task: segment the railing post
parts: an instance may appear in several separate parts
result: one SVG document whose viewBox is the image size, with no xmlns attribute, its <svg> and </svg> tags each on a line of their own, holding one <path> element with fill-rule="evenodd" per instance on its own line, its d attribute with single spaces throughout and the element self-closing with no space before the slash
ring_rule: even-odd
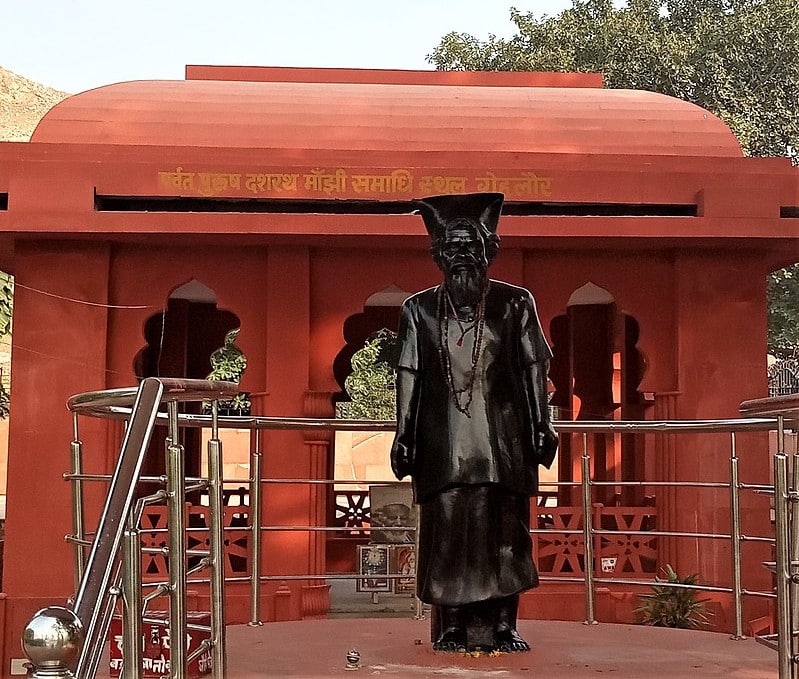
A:
<svg viewBox="0 0 799 679">
<path fill-rule="evenodd" d="M 586 592 L 585 597 L 586 624 L 595 624 L 595 590 L 593 556 L 593 540 L 591 500 L 590 458 L 588 452 L 588 434 L 584 432 L 583 437 L 582 473 L 581 480 L 583 519 L 584 556 L 584 572 Z"/>
<path fill-rule="evenodd" d="M 251 587 L 250 626 L 257 626 L 262 624 L 260 615 L 261 563 L 262 490 L 262 456 L 260 446 L 260 432 L 257 428 L 251 430 L 250 481 L 250 513 L 251 543 L 250 548 L 251 578 Z"/>
<path fill-rule="evenodd" d="M 122 656 L 123 660 L 122 679 L 139 679 L 142 670 L 143 648 L 142 599 L 142 583 L 141 566 L 142 556 L 140 536 L 136 522 L 136 511 L 130 513 L 127 529 L 124 534 L 123 547 L 123 570 L 122 583 L 123 605 L 123 643 Z"/>
<path fill-rule="evenodd" d="M 171 657 L 169 679 L 185 679 L 187 671 L 186 637 L 187 633 L 186 596 L 185 499 L 185 464 L 183 447 L 179 443 L 178 404 L 177 400 L 170 400 L 167 405 L 168 409 L 168 428 L 166 469 L 167 473 L 168 541 L 168 550 L 170 609 L 169 613 Z"/>
<path fill-rule="evenodd" d="M 741 539 L 739 481 L 739 473 L 735 432 L 730 432 L 730 497 L 731 531 L 732 581 L 733 597 L 735 620 L 735 633 L 732 638 L 736 640 L 744 639 L 743 630 L 741 552 Z"/>
<path fill-rule="evenodd" d="M 788 488 L 787 503 L 788 507 L 789 545 L 789 588 L 790 610 L 792 677 L 796 677 L 799 667 L 799 639 L 796 634 L 799 627 L 799 513 L 796 502 L 799 498 L 799 451 L 795 451 L 792 457 L 791 470 L 791 482 Z"/>
<path fill-rule="evenodd" d="M 775 560 L 777 607 L 777 632 L 779 679 L 793 679 L 794 675 L 793 669 L 794 665 L 792 650 L 792 623 L 790 613 L 791 606 L 789 585 L 790 581 L 788 506 L 789 500 L 787 484 L 787 460 L 783 446 L 784 425 L 783 418 L 778 417 L 777 452 L 774 457 L 774 484 L 775 538 L 776 546 Z"/>
<path fill-rule="evenodd" d="M 424 604 L 421 599 L 417 596 L 418 590 L 416 586 L 418 575 L 418 558 L 419 552 L 420 524 L 421 518 L 419 509 L 417 505 L 415 513 L 414 550 L 413 574 L 414 580 L 414 595 L 415 607 L 414 620 L 425 620 L 424 608 Z"/>
<path fill-rule="evenodd" d="M 208 443 L 209 501 L 209 511 L 210 517 L 209 536 L 211 560 L 211 617 L 212 669 L 214 679 L 223 679 L 226 675 L 225 595 L 224 513 L 222 459 L 222 443 L 219 438 L 218 421 L 218 399 L 212 400 L 212 425 L 211 438 Z"/>
<path fill-rule="evenodd" d="M 79 436 L 78 414 L 74 412 L 73 417 L 73 440 L 70 444 L 72 481 L 72 511 L 73 533 L 76 539 L 73 549 L 75 590 L 77 590 L 83 578 L 85 566 L 85 558 L 83 542 L 85 538 L 84 513 L 83 483 L 79 476 L 83 473 L 82 446 Z"/>
<path fill-rule="evenodd" d="M 604 505 L 601 503 L 592 503 L 592 527 L 594 528 L 593 537 L 593 551 L 594 571 L 596 576 L 601 577 L 601 543 L 602 537 L 599 532 L 602 528 L 602 520 Z"/>
</svg>

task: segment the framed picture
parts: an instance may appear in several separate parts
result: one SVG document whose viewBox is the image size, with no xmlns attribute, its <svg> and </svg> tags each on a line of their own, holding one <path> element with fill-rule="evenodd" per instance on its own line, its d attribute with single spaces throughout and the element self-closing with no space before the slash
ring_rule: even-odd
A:
<svg viewBox="0 0 799 679">
<path fill-rule="evenodd" d="M 416 513 L 416 507 L 413 503 L 412 490 L 409 483 L 399 483 L 390 485 L 370 486 L 371 544 L 415 544 Z"/>
<path fill-rule="evenodd" d="M 366 576 L 356 580 L 356 592 L 391 592 L 391 579 L 384 577 L 389 575 L 390 557 L 388 545 L 358 545 L 358 576 Z"/>
<path fill-rule="evenodd" d="M 395 594 L 415 594 L 416 590 L 415 582 L 416 570 L 416 550 L 414 545 L 391 545 L 391 558 L 390 571 L 392 575 L 399 575 L 407 577 L 393 578 L 394 590 Z"/>
</svg>

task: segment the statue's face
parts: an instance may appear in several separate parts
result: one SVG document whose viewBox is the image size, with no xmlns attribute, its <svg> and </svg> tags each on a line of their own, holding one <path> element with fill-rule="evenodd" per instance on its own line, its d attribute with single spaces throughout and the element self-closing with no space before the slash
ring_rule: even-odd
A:
<svg viewBox="0 0 799 679">
<path fill-rule="evenodd" d="M 475 227 L 465 223 L 454 226 L 447 231 L 445 237 L 441 240 L 438 262 L 440 267 L 447 278 L 451 279 L 465 276 L 470 277 L 484 274 L 489 266 L 484 242 Z"/>
</svg>

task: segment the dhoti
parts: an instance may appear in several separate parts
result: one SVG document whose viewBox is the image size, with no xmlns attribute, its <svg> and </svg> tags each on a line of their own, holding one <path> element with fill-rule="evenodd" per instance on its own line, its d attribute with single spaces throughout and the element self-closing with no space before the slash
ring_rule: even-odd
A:
<svg viewBox="0 0 799 679">
<path fill-rule="evenodd" d="M 532 559 L 532 544 L 529 532 L 530 500 L 527 496 L 509 493 L 495 485 L 455 487 L 442 492 L 420 505 L 420 525 L 417 576 L 417 595 L 423 601 L 433 605 L 455 607 L 472 603 L 511 596 L 538 585 L 538 574 Z"/>
</svg>

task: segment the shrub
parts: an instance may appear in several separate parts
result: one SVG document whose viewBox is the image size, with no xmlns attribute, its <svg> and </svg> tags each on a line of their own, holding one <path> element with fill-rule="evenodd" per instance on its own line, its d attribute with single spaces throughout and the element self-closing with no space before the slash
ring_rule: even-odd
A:
<svg viewBox="0 0 799 679">
<path fill-rule="evenodd" d="M 639 596 L 642 602 L 635 612 L 640 616 L 642 624 L 653 626 L 687 629 L 695 628 L 708 623 L 707 599 L 697 599 L 697 590 L 679 587 L 673 585 L 697 585 L 698 574 L 694 574 L 681 579 L 669 564 L 665 568 L 666 580 L 656 577 L 656 581 L 667 583 L 672 586 L 652 586 L 653 593 Z"/>
</svg>

